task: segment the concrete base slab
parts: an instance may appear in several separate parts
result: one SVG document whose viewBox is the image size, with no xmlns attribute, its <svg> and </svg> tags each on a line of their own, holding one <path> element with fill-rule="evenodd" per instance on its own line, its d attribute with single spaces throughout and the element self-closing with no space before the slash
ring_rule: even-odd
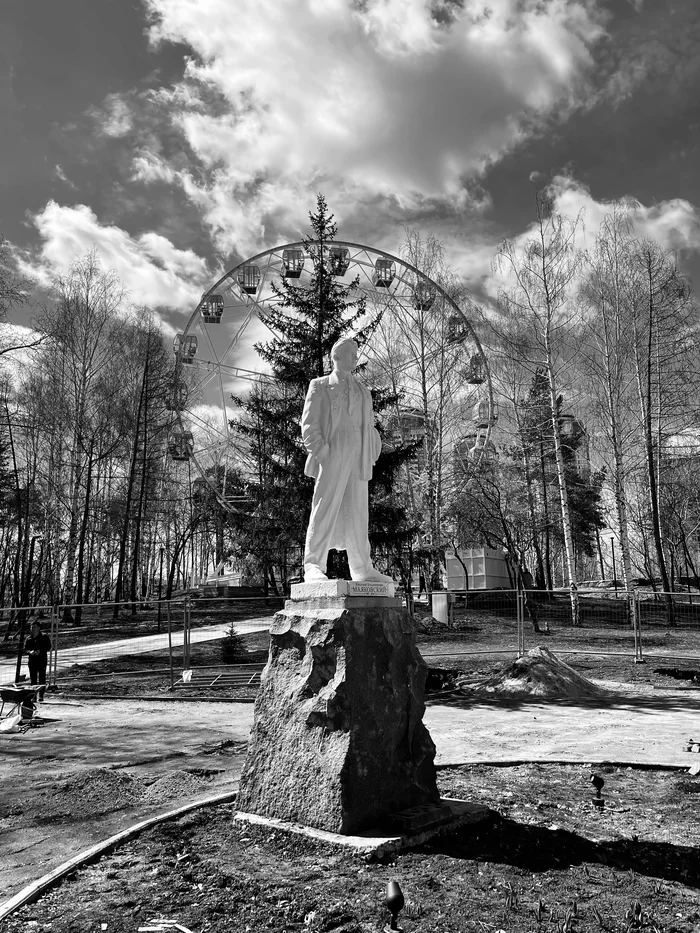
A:
<svg viewBox="0 0 700 933">
<path fill-rule="evenodd" d="M 403 599 L 394 597 L 365 597 L 340 596 L 336 597 L 324 597 L 289 599 L 285 601 L 285 608 L 300 612 L 311 611 L 317 612 L 324 609 L 372 609 L 403 608 Z"/>
<path fill-rule="evenodd" d="M 291 600 L 314 599 L 332 597 L 356 597 L 389 598 L 394 597 L 394 583 L 388 583 L 368 581 L 320 580 L 292 585 L 290 592 Z"/>
<path fill-rule="evenodd" d="M 440 798 L 440 805 L 450 809 L 451 815 L 448 820 L 419 830 L 387 835 L 386 827 L 374 827 L 357 834 L 339 834 L 292 822 L 239 811 L 234 818 L 238 821 L 246 822 L 296 834 L 334 845 L 344 846 L 368 858 L 380 860 L 424 843 L 435 837 L 470 828 L 475 829 L 485 826 L 496 814 L 486 806 L 452 798 Z"/>
</svg>

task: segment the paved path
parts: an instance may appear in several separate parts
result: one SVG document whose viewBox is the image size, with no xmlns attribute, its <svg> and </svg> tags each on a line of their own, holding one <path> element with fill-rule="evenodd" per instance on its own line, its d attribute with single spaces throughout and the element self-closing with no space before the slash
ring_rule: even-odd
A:
<svg viewBox="0 0 700 933">
<path fill-rule="evenodd" d="M 141 654 L 168 648 L 168 633 L 120 639 L 65 649 L 58 645 L 57 658 L 57 670 L 61 670 L 76 664 L 83 664 L 126 655 Z M 190 644 L 194 644 L 211 641 L 223 638 L 230 627 L 230 623 L 219 624 L 192 629 L 190 633 Z M 270 622 L 268 617 L 243 620 L 235 624 L 235 631 L 241 634 L 264 631 L 269 629 Z M 17 660 L 3 659 L 0 662 L 0 683 L 10 683 L 14 681 Z M 182 647 L 184 637 L 182 629 L 172 632 L 172 647 Z M 23 662 L 23 672 L 28 674 L 25 656 Z"/>
<path fill-rule="evenodd" d="M 700 762 L 700 754 L 684 751 L 689 737 L 700 741 L 700 693 L 687 691 L 650 691 L 632 696 L 621 690 L 611 697 L 592 701 L 551 701 L 535 699 L 520 702 L 480 701 L 430 702 L 423 718 L 437 746 L 436 762 L 443 766 L 468 762 L 485 763 L 500 761 L 552 761 L 582 763 L 603 761 L 681 767 L 687 767 Z"/>
</svg>

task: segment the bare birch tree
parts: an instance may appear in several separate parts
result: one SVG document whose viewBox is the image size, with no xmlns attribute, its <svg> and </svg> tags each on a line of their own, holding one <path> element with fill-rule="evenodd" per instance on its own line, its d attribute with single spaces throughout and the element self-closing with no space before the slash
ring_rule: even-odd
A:
<svg viewBox="0 0 700 933">
<path fill-rule="evenodd" d="M 533 370 L 541 368 L 546 376 L 551 408 L 551 427 L 555 458 L 565 556 L 573 624 L 579 625 L 579 615 L 574 548 L 561 429 L 558 417 L 558 401 L 563 367 L 570 364 L 564 350 L 572 346 L 572 332 L 577 322 L 577 312 L 573 298 L 582 259 L 575 241 L 580 219 L 570 222 L 554 212 L 546 192 L 538 191 L 536 195 L 536 220 L 533 232 L 521 247 L 511 241 L 504 241 L 499 248 L 495 264 L 511 284 L 500 291 L 499 306 L 505 322 L 495 321 L 494 329 L 504 347 L 529 363 Z"/>
<path fill-rule="evenodd" d="M 43 316 L 43 328 L 51 337 L 38 361 L 40 370 L 51 377 L 56 408 L 52 413 L 68 465 L 64 503 L 66 518 L 66 564 L 63 590 L 65 603 L 70 604 L 75 598 L 76 566 L 85 492 L 85 482 L 94 448 L 89 440 L 101 429 L 103 421 L 99 400 L 106 402 L 117 385 L 114 347 L 110 339 L 112 330 L 125 301 L 124 291 L 116 275 L 103 269 L 95 252 L 74 264 L 67 275 L 57 275 L 54 282 L 55 304 Z M 72 618 L 70 610 L 66 609 L 66 619 Z"/>
<path fill-rule="evenodd" d="M 695 341 L 696 308 L 692 301 L 689 284 L 680 273 L 672 256 L 668 254 L 654 241 L 642 240 L 634 244 L 631 266 L 634 275 L 631 298 L 634 372 L 637 392 L 638 420 L 643 445 L 650 524 L 658 568 L 666 601 L 669 623 L 673 623 L 674 607 L 662 526 L 661 508 L 663 477 L 662 463 L 668 440 L 696 421 L 698 388 L 692 351 Z"/>
<path fill-rule="evenodd" d="M 635 208 L 632 202 L 615 202 L 603 221 L 590 260 L 588 273 L 584 281 L 581 294 L 586 306 L 586 335 L 582 357 L 591 400 L 601 419 L 608 456 L 602 451 L 612 485 L 621 555 L 623 584 L 627 594 L 631 624 L 635 624 L 635 604 L 632 587 L 632 561 L 629 532 L 628 479 L 639 466 L 635 455 L 636 433 L 631 413 L 633 381 L 633 343 L 631 339 L 630 286 L 632 240 L 630 211 Z"/>
</svg>

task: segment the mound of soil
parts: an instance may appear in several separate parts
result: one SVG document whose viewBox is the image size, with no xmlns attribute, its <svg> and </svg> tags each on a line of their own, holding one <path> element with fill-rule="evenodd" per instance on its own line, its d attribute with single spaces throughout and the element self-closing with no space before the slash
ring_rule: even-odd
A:
<svg viewBox="0 0 700 933">
<path fill-rule="evenodd" d="M 54 783 L 49 790 L 41 792 L 33 799 L 8 800 L 8 807 L 0 807 L 0 831 L 26 826 L 68 822 L 77 823 L 143 805 L 157 809 L 172 800 L 189 799 L 205 793 L 219 769 L 176 770 L 156 777 L 134 774 L 127 771 L 105 768 L 92 768 L 71 779 Z"/>
<path fill-rule="evenodd" d="M 514 698 L 530 697 L 573 699 L 600 697 L 606 692 L 580 674 L 546 648 L 538 646 L 519 659 L 500 665 L 496 672 L 475 680 L 473 675 L 457 678 L 456 685 L 458 689 L 481 696 L 494 696 Z"/>
</svg>

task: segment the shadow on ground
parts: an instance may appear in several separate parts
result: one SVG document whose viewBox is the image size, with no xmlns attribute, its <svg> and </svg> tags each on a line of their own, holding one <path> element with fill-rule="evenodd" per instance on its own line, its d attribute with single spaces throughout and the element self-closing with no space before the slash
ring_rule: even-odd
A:
<svg viewBox="0 0 700 933">
<path fill-rule="evenodd" d="M 678 882 L 695 887 L 700 886 L 700 848 L 653 841 L 637 841 L 633 838 L 595 842 L 565 829 L 551 829 L 541 826 L 520 823 L 494 813 L 487 825 L 477 831 L 466 832 L 438 837 L 418 850 L 426 853 L 446 855 L 453 858 L 484 861 L 510 865 L 534 872 L 564 869 L 586 863 L 599 863 L 608 867 Z"/>
<path fill-rule="evenodd" d="M 627 694 L 609 692 L 594 698 L 556 698 L 537 696 L 511 697 L 499 695 L 487 695 L 458 690 L 452 691 L 446 690 L 429 694 L 426 698 L 426 705 L 431 706 L 436 705 L 461 709 L 475 709 L 479 707 L 504 709 L 522 709 L 539 706 L 590 709 L 628 709 L 637 713 L 652 712 L 700 712 L 700 696 L 684 694 L 676 696 L 649 694 L 634 696 Z"/>
</svg>

